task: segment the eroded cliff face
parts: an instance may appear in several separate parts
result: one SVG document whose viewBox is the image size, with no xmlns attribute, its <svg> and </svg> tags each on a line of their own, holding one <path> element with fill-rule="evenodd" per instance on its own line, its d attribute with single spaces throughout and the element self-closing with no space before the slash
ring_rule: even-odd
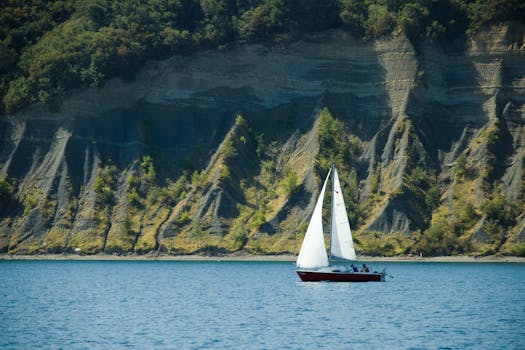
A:
<svg viewBox="0 0 525 350">
<path fill-rule="evenodd" d="M 525 64 L 524 27 L 497 26 L 470 38 L 467 51 L 450 55 L 435 47 L 423 46 L 417 53 L 404 36 L 363 44 L 342 31 L 327 32 L 287 45 L 247 45 L 223 51 L 207 51 L 150 63 L 133 82 L 111 81 L 104 88 L 79 91 L 52 108 L 35 105 L 15 116 L 4 116 L 0 123 L 0 177 L 7 177 L 14 185 L 13 197 L 3 210 L 0 225 L 0 252 L 33 253 L 80 251 L 85 253 L 114 252 L 226 253 L 242 249 L 256 253 L 297 252 L 324 175 L 319 166 L 319 111 L 326 107 L 334 117 L 344 122 L 344 133 L 360 147 L 344 167 L 355 169 L 360 190 L 357 197 L 363 217 L 357 222 L 358 249 L 365 251 L 372 231 L 403 241 L 397 253 L 409 251 L 421 237 L 421 233 L 442 219 L 454 222 L 464 206 L 472 207 L 472 220 L 456 233 L 459 239 L 472 241 L 472 251 L 508 252 L 511 246 L 525 241 L 524 188 L 523 162 L 525 157 Z M 495 222 L 482 209 L 491 199 L 488 195 L 499 194 L 518 211 L 507 232 L 494 234 Z M 424 204 L 430 186 L 414 186 L 415 170 L 424 168 L 437 200 Z"/>
</svg>

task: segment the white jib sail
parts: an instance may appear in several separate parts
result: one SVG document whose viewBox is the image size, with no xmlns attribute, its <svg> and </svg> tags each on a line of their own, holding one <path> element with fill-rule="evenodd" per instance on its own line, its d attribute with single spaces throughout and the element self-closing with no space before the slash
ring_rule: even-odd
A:
<svg viewBox="0 0 525 350">
<path fill-rule="evenodd" d="M 326 247 L 324 239 L 322 223 L 322 205 L 326 186 L 331 170 L 330 170 L 327 176 L 318 199 L 308 227 L 297 260 L 297 267 L 304 268 L 314 268 L 328 266 L 328 259 L 326 251 Z"/>
<path fill-rule="evenodd" d="M 334 165 L 333 184 L 333 198 L 331 238 L 331 256 L 332 256 L 348 260 L 356 260 L 356 255 L 345 205 L 341 187 L 337 171 Z"/>
</svg>

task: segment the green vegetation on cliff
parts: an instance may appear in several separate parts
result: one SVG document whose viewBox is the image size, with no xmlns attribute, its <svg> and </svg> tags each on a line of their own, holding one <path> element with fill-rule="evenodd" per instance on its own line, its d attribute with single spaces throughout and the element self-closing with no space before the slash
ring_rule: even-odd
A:
<svg viewBox="0 0 525 350">
<path fill-rule="evenodd" d="M 510 1 L 230 1 L 97 1 L 67 2 L 7 2 L 1 17 L 0 83 L 5 111 L 11 112 L 37 100 L 51 105 L 0 119 L 0 251 L 12 253 L 101 252 L 121 254 L 133 253 L 222 254 L 239 251 L 261 254 L 297 253 L 324 176 L 333 161 L 337 164 L 358 252 L 375 255 L 418 254 L 525 254 L 525 177 L 523 169 L 523 52 L 521 44 L 524 26 L 515 23 L 487 28 L 469 38 L 473 44 L 458 52 L 469 34 L 490 23 L 523 18 L 523 4 Z M 131 79 L 145 61 L 175 55 L 172 59 L 149 65 L 136 82 L 102 85 L 113 76 Z M 61 95 L 78 86 L 101 86 L 62 100 Z M 338 30 L 306 35 L 330 27 Z M 364 41 L 384 35 L 388 36 L 372 43 Z M 243 45 L 262 40 L 264 45 Z"/>
<path fill-rule="evenodd" d="M 467 151 L 458 156 L 454 166 L 453 185 L 444 193 L 435 170 L 425 166 L 417 150 L 421 145 L 412 125 L 407 119 L 394 125 L 397 148 L 404 160 L 402 176 L 394 175 L 395 164 L 384 166 L 377 165 L 369 172 L 360 167 L 367 143 L 350 132 L 347 123 L 323 107 L 319 112 L 310 131 L 295 141 L 292 154 L 286 152 L 286 142 L 275 135 L 260 135 L 247 120 L 238 115 L 206 167 L 201 169 L 184 168 L 176 181 L 157 176 L 158 159 L 151 155 L 142 155 L 128 168 L 119 168 L 108 159 L 99 163 L 90 183 L 76 195 L 68 179 L 64 186 L 65 196 L 32 188 L 17 188 L 15 180 L 1 179 L 0 186 L 0 251 L 12 253 L 52 253 L 68 251 L 79 251 L 85 254 L 105 253 L 136 253 L 167 252 L 173 254 L 223 254 L 240 251 L 258 254 L 297 253 L 308 223 L 310 212 L 304 212 L 310 198 L 314 198 L 322 180 L 331 164 L 337 164 L 349 218 L 358 252 L 362 254 L 389 256 L 414 253 L 427 256 L 457 254 L 481 255 L 498 253 L 523 255 L 523 243 L 511 241 L 510 233 L 523 215 L 525 183 L 522 179 L 519 197 L 510 200 L 499 181 L 490 182 L 483 174 L 494 157 L 488 156 L 484 161 L 475 163 Z M 382 228 L 373 224 L 372 220 L 390 215 L 386 212 L 390 206 L 402 212 L 413 226 L 408 228 Z M 501 131 L 490 125 L 479 134 L 488 134 L 490 130 L 497 135 L 486 139 L 488 152 L 498 152 L 491 139 L 501 138 Z M 476 200 L 472 193 L 476 185 L 484 192 L 482 201 Z M 310 154 L 303 150 L 317 144 L 319 150 Z M 39 227 L 44 231 L 32 235 L 32 226 Z M 397 178 L 402 182 L 392 187 Z M 12 226 L 17 233 L 10 233 Z"/>
<path fill-rule="evenodd" d="M 400 1 L 368 0 L 297 0 L 291 1 L 271 0 L 156 0 L 147 2 L 132 0 L 45 1 L 41 0 L 20 1 L 10 0 L 3 3 L 0 15 L 0 93 L 3 111 L 10 114 L 33 102 L 53 103 L 55 98 L 74 88 L 82 86 L 99 86 L 112 77 L 119 76 L 129 80 L 146 60 L 164 58 L 175 53 L 183 53 L 203 47 L 223 47 L 232 42 L 265 40 L 288 41 L 310 32 L 333 28 L 343 28 L 366 39 L 404 31 L 415 44 L 423 39 L 447 44 L 464 36 L 466 31 L 475 31 L 485 24 L 513 20 L 523 21 L 525 17 L 525 3 L 517 0 L 422 0 Z"/>
<path fill-rule="evenodd" d="M 2 178 L 1 180 L 0 178 L 0 213 L 4 213 L 4 212 L 9 204 L 13 199 L 14 195 L 14 191 L 15 189 L 12 183 L 6 178 Z"/>
</svg>

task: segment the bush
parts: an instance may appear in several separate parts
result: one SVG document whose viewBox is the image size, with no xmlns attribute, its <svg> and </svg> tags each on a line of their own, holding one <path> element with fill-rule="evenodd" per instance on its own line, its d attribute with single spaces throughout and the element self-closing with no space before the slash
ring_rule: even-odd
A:
<svg viewBox="0 0 525 350">
<path fill-rule="evenodd" d="M 263 39 L 278 40 L 297 37 L 313 31 L 342 27 L 349 29 L 358 36 L 378 37 L 390 34 L 396 27 L 405 32 L 415 45 L 418 40 L 428 38 L 446 44 L 463 35 L 466 30 L 474 31 L 486 24 L 514 20 L 522 22 L 525 17 L 525 4 L 517 0 L 473 0 L 411 1 L 319 0 L 288 1 L 280 0 L 261 0 L 239 1 L 224 0 L 188 1 L 177 0 L 129 1 L 93 0 L 78 1 L 5 1 L 0 12 L 0 36 L 2 40 L 0 58 L 1 91 L 4 109 L 10 113 L 38 100 L 46 103 L 73 88 L 89 85 L 98 86 L 114 76 L 132 78 L 142 64 L 151 59 L 163 59 L 169 55 L 208 46 L 221 47 L 238 39 L 255 41 Z"/>
<path fill-rule="evenodd" d="M 95 179 L 93 187 L 96 195 L 96 199 L 97 203 L 103 206 L 109 206 L 113 203 L 115 199 L 113 189 L 116 184 L 117 169 L 115 165 L 108 165 L 100 169 L 99 174 Z"/>
<path fill-rule="evenodd" d="M 340 120 L 333 117 L 327 108 L 321 110 L 319 117 L 319 144 L 320 150 L 318 156 L 319 163 L 321 168 L 327 171 L 334 161 L 344 168 L 350 163 L 353 157 L 357 156 L 360 152 L 360 147 L 358 142 L 355 138 L 351 138 L 344 132 L 346 128 L 344 123 Z"/>
<path fill-rule="evenodd" d="M 341 10 L 339 14 L 339 17 L 344 27 L 350 29 L 353 33 L 361 36 L 365 31 L 365 23 L 367 16 L 367 9 L 366 5 L 364 1 L 346 0 L 341 0 Z"/>
<path fill-rule="evenodd" d="M 395 234 L 385 235 L 381 232 L 371 232 L 365 231 L 359 235 L 359 237 L 355 239 L 357 245 L 358 243 L 361 251 L 366 254 L 374 256 L 394 256 L 405 252 L 411 242 L 408 238 L 400 234 Z"/>
<path fill-rule="evenodd" d="M 137 188 L 132 188 L 128 191 L 127 196 L 128 204 L 131 206 L 138 208 L 142 208 L 143 206 L 143 202 L 141 197 L 138 193 L 136 189 Z"/>
<path fill-rule="evenodd" d="M 404 5 L 404 6 L 398 17 L 398 25 L 402 28 L 409 38 L 416 39 L 422 33 L 428 22 L 429 13 L 429 9 L 425 7 L 422 3 L 408 3 Z"/>
<path fill-rule="evenodd" d="M 156 171 L 155 171 L 152 158 L 149 156 L 145 156 L 142 158 L 141 167 L 142 171 L 146 180 L 149 184 L 153 184 L 155 182 L 156 176 Z"/>
<path fill-rule="evenodd" d="M 245 230 L 240 230 L 230 234 L 230 236 L 234 243 L 236 247 L 237 250 L 242 249 L 247 242 L 248 240 L 247 234 Z"/>
<path fill-rule="evenodd" d="M 183 173 L 174 183 L 170 180 L 168 180 L 167 187 L 163 189 L 165 196 L 165 200 L 166 204 L 171 205 L 175 205 L 183 195 L 188 182 L 186 173 Z"/>
<path fill-rule="evenodd" d="M 525 257 L 525 243 L 514 243 L 516 244 L 511 245 L 509 249 L 510 254 L 514 256 Z"/>
<path fill-rule="evenodd" d="M 467 173 L 467 158 L 465 153 L 462 153 L 457 159 L 455 163 L 455 176 L 459 178 L 463 178 Z"/>
<path fill-rule="evenodd" d="M 475 208 L 472 203 L 468 202 L 469 203 L 460 203 L 456 211 L 456 215 L 455 230 L 460 233 L 464 233 L 468 229 L 472 227 L 479 219 L 479 215 L 477 213 Z"/>
<path fill-rule="evenodd" d="M 196 170 L 192 173 L 191 180 L 192 185 L 198 188 L 202 187 L 204 185 L 206 178 L 206 174 L 204 169 L 200 171 L 200 172 Z"/>
<path fill-rule="evenodd" d="M 516 209 L 512 203 L 508 202 L 505 196 L 501 195 L 497 195 L 492 199 L 487 201 L 481 208 L 483 213 L 488 217 L 486 218 L 507 227 L 514 226 L 516 215 L 517 217 Z"/>
<path fill-rule="evenodd" d="M 394 17 L 388 10 L 385 6 L 371 4 L 368 9 L 369 15 L 368 19 L 366 22 L 366 30 L 367 34 L 373 37 L 378 37 L 390 34 L 393 30 L 395 26 L 395 21 Z"/>
<path fill-rule="evenodd" d="M 13 184 L 5 177 L 1 179 L 0 180 L 0 214 L 2 214 L 7 207 L 14 198 L 14 192 L 15 188 Z"/>
<path fill-rule="evenodd" d="M 235 147 L 231 138 L 232 137 L 228 137 L 224 142 L 222 147 L 222 151 L 225 159 L 227 160 L 228 159 L 235 158 L 233 157 L 237 156 L 237 151 Z"/>
<path fill-rule="evenodd" d="M 294 193 L 298 190 L 299 186 L 296 173 L 292 170 L 288 169 L 285 174 L 285 178 L 281 181 L 281 187 L 283 188 L 285 195 L 289 195 Z"/>
</svg>

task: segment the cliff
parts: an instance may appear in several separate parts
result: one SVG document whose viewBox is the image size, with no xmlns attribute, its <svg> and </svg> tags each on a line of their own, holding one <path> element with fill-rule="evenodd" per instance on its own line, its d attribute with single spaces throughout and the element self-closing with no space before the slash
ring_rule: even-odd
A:
<svg viewBox="0 0 525 350">
<path fill-rule="evenodd" d="M 468 48 L 459 53 L 447 53 L 435 46 L 423 45 L 416 51 L 404 36 L 364 43 L 342 31 L 327 31 L 286 45 L 248 44 L 225 50 L 202 51 L 148 64 L 133 81 L 111 80 L 102 88 L 77 90 L 56 106 L 33 105 L 12 116 L 3 116 L 0 122 L 0 175 L 9 186 L 0 219 L 0 251 L 12 253 L 106 252 L 142 254 L 152 252 L 221 254 L 241 250 L 259 254 L 297 252 L 329 161 L 335 161 L 342 170 L 342 182 L 355 183 L 348 204 L 359 251 L 371 254 L 423 253 L 427 254 L 488 253 L 523 254 L 525 238 L 525 186 L 523 166 L 525 155 L 525 27 L 517 25 L 492 27 L 468 39 Z"/>
</svg>

